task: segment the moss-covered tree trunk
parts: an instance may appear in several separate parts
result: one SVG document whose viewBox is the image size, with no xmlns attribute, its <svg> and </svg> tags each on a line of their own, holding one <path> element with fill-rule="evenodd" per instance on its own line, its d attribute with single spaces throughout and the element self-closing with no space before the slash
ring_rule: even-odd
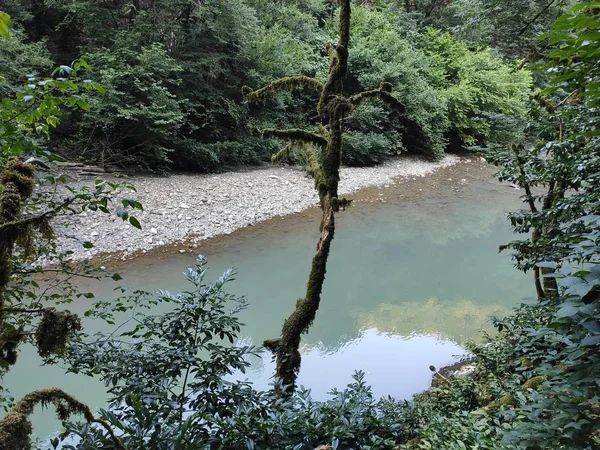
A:
<svg viewBox="0 0 600 450">
<path fill-rule="evenodd" d="M 247 87 L 243 88 L 244 97 L 249 102 L 263 101 L 268 95 L 281 91 L 288 91 L 298 87 L 313 89 L 320 94 L 317 110 L 321 121 L 316 132 L 299 129 L 278 130 L 272 129 L 263 130 L 264 136 L 288 140 L 288 144 L 273 157 L 274 163 L 285 159 L 294 148 L 300 149 L 306 160 L 309 174 L 314 178 L 320 201 L 322 216 L 320 227 L 320 236 L 312 263 L 305 297 L 297 300 L 295 311 L 284 321 L 280 338 L 265 340 L 264 345 L 275 353 L 277 361 L 276 375 L 285 387 L 284 392 L 290 392 L 294 390 L 301 362 L 299 348 L 302 334 L 306 332 L 315 318 L 320 305 L 322 288 L 325 280 L 328 258 L 335 231 L 335 214 L 349 202 L 338 198 L 339 171 L 341 162 L 343 125 L 344 117 L 354 108 L 364 101 L 379 101 L 398 114 L 401 125 L 412 133 L 415 142 L 426 142 L 425 136 L 422 129 L 415 121 L 405 117 L 405 106 L 392 95 L 392 84 L 382 83 L 380 88 L 345 97 L 343 93 L 343 83 L 347 73 L 351 7 L 349 0 L 339 0 L 339 41 L 335 47 L 327 47 L 330 61 L 328 77 L 324 84 L 316 79 L 301 75 L 283 78 L 272 82 L 264 88 L 255 91 Z"/>
<path fill-rule="evenodd" d="M 292 314 L 285 320 L 280 338 L 273 341 L 266 341 L 266 345 L 275 351 L 277 359 L 276 375 L 289 390 L 293 390 L 301 362 L 299 349 L 302 333 L 308 330 L 315 317 L 320 304 L 322 288 L 325 280 L 327 262 L 335 230 L 335 214 L 339 209 L 340 203 L 338 199 L 339 170 L 341 162 L 343 119 L 348 106 L 347 101 L 343 96 L 343 82 L 347 72 L 348 50 L 350 27 L 350 0 L 342 0 L 340 9 L 339 42 L 335 48 L 330 48 L 330 63 L 328 79 L 322 90 L 318 108 L 319 114 L 328 127 L 329 140 L 321 153 L 321 173 L 315 178 L 321 204 L 322 216 L 320 227 L 321 233 L 313 259 L 305 297 L 297 300 L 296 307 Z"/>
<path fill-rule="evenodd" d="M 22 337 L 22 332 L 6 325 L 6 313 L 5 290 L 12 276 L 12 254 L 14 247 L 18 240 L 28 237 L 28 232 L 19 228 L 2 230 L 0 238 L 0 362 L 5 366 L 14 364 L 17 356 L 17 345 Z M 0 177 L 1 192 L 0 197 L 0 226 L 16 222 L 21 218 L 25 202 L 32 194 L 34 187 L 34 172 L 32 167 L 17 160 L 10 160 Z"/>
</svg>

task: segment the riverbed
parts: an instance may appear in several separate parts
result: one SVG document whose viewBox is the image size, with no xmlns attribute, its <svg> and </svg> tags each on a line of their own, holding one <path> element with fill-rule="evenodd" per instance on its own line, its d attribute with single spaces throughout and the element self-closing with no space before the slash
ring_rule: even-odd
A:
<svg viewBox="0 0 600 450">
<path fill-rule="evenodd" d="M 116 193 L 114 200 L 109 204 L 110 214 L 86 211 L 76 215 L 59 216 L 55 221 L 59 248 L 72 250 L 75 259 L 91 258 L 108 253 L 125 261 L 151 249 L 188 240 L 193 245 L 216 236 L 229 234 L 239 229 L 255 225 L 272 218 L 298 213 L 318 204 L 318 197 L 313 181 L 302 167 L 295 167 L 267 165 L 262 167 L 243 169 L 221 174 L 176 174 L 169 176 L 131 176 L 126 179 L 135 187 L 135 191 L 124 189 Z M 398 182 L 420 178 L 439 170 L 472 159 L 449 155 L 440 161 L 432 161 L 416 156 L 406 155 L 374 167 L 343 167 L 340 171 L 339 195 L 347 195 L 367 187 L 380 187 L 391 186 Z M 120 198 L 132 198 L 142 203 L 144 210 L 128 210 L 142 225 L 141 231 L 124 222 L 117 214 L 122 207 Z M 95 178 L 85 177 L 70 184 L 74 186 L 94 186 Z M 76 242 L 92 242 L 94 248 L 85 248 Z M 108 176 L 107 180 L 118 183 L 124 179 Z M 180 251 L 187 252 L 184 246 Z"/>
<path fill-rule="evenodd" d="M 463 161 L 459 164 L 445 167 L 425 177 L 405 177 L 387 185 L 360 190 L 354 194 L 353 206 L 338 215 L 336 237 L 333 243 L 321 307 L 308 335 L 303 337 L 303 360 L 299 383 L 311 389 L 315 398 L 324 399 L 331 388 L 342 388 L 350 381 L 354 370 L 364 370 L 376 396 L 390 395 L 404 399 L 429 387 L 431 376 L 429 365 L 440 367 L 453 362 L 468 339 L 479 339 L 481 329 L 490 330 L 489 316 L 507 314 L 512 307 L 535 293 L 530 278 L 514 270 L 509 254 L 498 254 L 498 246 L 514 239 L 504 213 L 520 206 L 519 191 L 492 179 L 493 168 L 478 160 Z M 209 277 L 216 278 L 228 267 L 236 267 L 237 275 L 229 290 L 248 298 L 250 307 L 240 315 L 243 322 L 242 340 L 256 344 L 278 335 L 284 318 L 293 310 L 296 298 L 302 296 L 318 235 L 319 209 L 313 207 L 296 214 L 273 218 L 223 236 L 197 242 L 191 239 L 133 254 L 133 260 L 103 258 L 109 269 L 118 269 L 128 287 L 150 290 L 161 288 L 176 292 L 186 288 L 182 271 L 194 263 L 198 253 L 207 256 L 210 268 Z M 25 349 L 18 364 L 5 380 L 16 398 L 39 387 L 60 386 L 95 408 L 105 404 L 105 390 L 99 381 L 69 374 L 57 367 L 39 367 L 39 360 L 33 351 Z M 267 388 L 274 367 L 267 356 L 261 360 L 255 360 L 248 376 L 258 388 Z M 95 291 L 97 298 L 110 299 L 117 284 L 106 280 L 100 283 L 89 281 L 81 285 L 82 289 Z M 43 437 L 58 427 L 48 411 L 35 416 L 36 435 Z M 71 305 L 80 313 L 89 307 L 90 299 Z"/>
</svg>

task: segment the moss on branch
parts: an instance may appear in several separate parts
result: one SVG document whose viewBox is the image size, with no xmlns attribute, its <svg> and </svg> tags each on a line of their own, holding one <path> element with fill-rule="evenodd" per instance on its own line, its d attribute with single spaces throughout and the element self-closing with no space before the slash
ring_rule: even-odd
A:
<svg viewBox="0 0 600 450">
<path fill-rule="evenodd" d="M 302 87 L 312 89 L 318 92 L 321 92 L 323 88 L 323 84 L 318 80 L 314 78 L 302 75 L 295 76 L 285 77 L 274 81 L 262 88 L 257 90 L 253 90 L 247 86 L 242 87 L 242 93 L 245 100 L 250 103 L 261 101 L 278 92 L 285 91 L 291 91 L 295 88 L 300 88 Z"/>
<path fill-rule="evenodd" d="M 324 148 L 328 142 L 326 138 L 318 134 L 306 130 L 298 129 L 289 129 L 285 130 L 271 129 L 266 129 L 262 131 L 262 136 L 265 137 L 288 140 L 293 143 L 302 145 L 308 143 L 314 144 Z"/>
<path fill-rule="evenodd" d="M 45 238 L 52 238 L 54 233 L 49 221 L 58 211 L 72 202 L 72 198 L 68 199 L 59 206 L 42 214 L 23 218 L 23 212 L 26 202 L 32 194 L 35 186 L 33 166 L 13 158 L 8 162 L 0 178 L 2 189 L 0 196 L 0 360 L 8 368 L 16 363 L 18 346 L 26 336 L 22 329 L 15 329 L 14 325 L 7 324 L 10 311 L 7 307 L 5 297 L 5 289 L 11 278 L 13 269 L 12 255 L 17 244 L 24 253 L 33 252 L 35 236 L 41 236 Z M 40 355 L 44 357 L 63 352 L 66 347 L 73 332 L 82 328 L 78 316 L 62 312 L 58 312 L 53 308 L 39 310 L 43 315 L 36 332 L 36 340 Z"/>
<path fill-rule="evenodd" d="M 51 355 L 58 355 L 64 353 L 67 349 L 71 336 L 76 332 L 82 330 L 82 325 L 79 316 L 63 311 L 58 311 L 54 308 L 45 308 L 42 313 L 42 317 L 36 331 L 35 335 L 38 352 L 41 357 L 47 357 Z"/>
<path fill-rule="evenodd" d="M 308 174 L 315 180 L 315 186 L 321 177 L 321 168 L 316 155 L 314 151 L 313 146 L 309 145 L 304 145 L 302 148 L 304 156 L 306 162 L 307 170 Z"/>
<path fill-rule="evenodd" d="M 33 430 L 29 417 L 33 412 L 36 405 L 46 406 L 50 404 L 54 405 L 59 420 L 63 421 L 67 420 L 73 415 L 82 415 L 88 423 L 96 423 L 103 427 L 112 440 L 117 450 L 126 450 L 125 446 L 106 421 L 94 417 L 89 407 L 58 388 L 50 388 L 30 392 L 12 407 L 4 418 L 0 419 L 0 450 L 30 450 L 31 446 L 30 436 Z"/>
<path fill-rule="evenodd" d="M 401 116 L 403 116 L 406 112 L 405 106 L 402 102 L 392 95 L 392 87 L 390 83 L 382 83 L 382 86 L 378 89 L 366 91 L 362 92 L 351 97 L 349 100 L 353 106 L 357 106 L 365 100 L 373 100 L 381 102 L 392 111 Z"/>
</svg>

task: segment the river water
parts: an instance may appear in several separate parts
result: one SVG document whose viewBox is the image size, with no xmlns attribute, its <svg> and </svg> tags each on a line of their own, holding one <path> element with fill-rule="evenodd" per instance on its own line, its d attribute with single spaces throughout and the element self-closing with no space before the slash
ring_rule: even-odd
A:
<svg viewBox="0 0 600 450">
<path fill-rule="evenodd" d="M 504 213 L 520 206 L 519 191 L 493 181 L 491 168 L 478 162 L 460 164 L 424 178 L 408 180 L 387 188 L 366 190 L 357 194 L 354 206 L 339 215 L 320 309 L 310 332 L 303 339 L 303 359 L 299 383 L 311 388 L 315 398 L 323 399 L 332 387 L 342 388 L 350 381 L 353 370 L 363 370 L 376 395 L 406 398 L 429 387 L 431 376 L 429 365 L 440 367 L 451 363 L 464 351 L 461 346 L 467 339 L 478 339 L 481 329 L 490 330 L 489 316 L 503 316 L 515 305 L 534 294 L 530 277 L 513 270 L 509 254 L 498 254 L 498 246 L 513 239 Z M 156 250 L 117 267 L 127 286 L 149 290 L 161 288 L 175 292 L 186 288 L 182 271 L 193 264 L 198 252 L 208 257 L 210 278 L 216 278 L 228 267 L 236 267 L 237 275 L 228 290 L 247 297 L 251 306 L 241 314 L 244 339 L 259 345 L 265 338 L 277 337 L 282 323 L 303 293 L 318 235 L 319 210 L 313 209 L 296 215 L 276 219 L 206 242 L 196 249 L 178 246 Z M 67 374 L 60 367 L 40 367 L 40 362 L 33 349 L 24 349 L 16 366 L 4 380 L 16 399 L 35 388 L 59 386 L 95 408 L 104 406 L 105 390 L 98 380 Z M 267 388 L 274 364 L 266 357 L 255 362 L 248 376 L 260 388 Z M 49 411 L 38 411 L 34 418 L 36 436 L 46 436 L 59 426 Z M 98 298 L 111 298 L 115 282 L 82 284 L 82 289 L 93 290 Z M 82 312 L 90 305 L 78 302 L 71 309 Z"/>
</svg>

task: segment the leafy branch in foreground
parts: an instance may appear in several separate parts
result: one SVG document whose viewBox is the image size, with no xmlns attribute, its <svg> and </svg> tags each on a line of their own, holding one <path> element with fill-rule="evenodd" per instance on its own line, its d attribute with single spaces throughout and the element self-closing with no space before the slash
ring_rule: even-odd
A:
<svg viewBox="0 0 600 450">
<path fill-rule="evenodd" d="M 555 297 L 557 288 L 553 273 L 570 253 L 573 236 L 583 232 L 587 228 L 578 218 L 591 214 L 598 214 L 598 188 L 600 181 L 600 139 L 598 131 L 600 120 L 597 110 L 600 103 L 600 68 L 598 64 L 598 48 L 589 41 L 590 36 L 597 36 L 600 29 L 599 10 L 596 3 L 584 3 L 573 7 L 571 11 L 557 20 L 553 31 L 544 36 L 551 48 L 539 70 L 547 74 L 548 87 L 535 95 L 531 102 L 530 140 L 489 155 L 489 160 L 500 167 L 499 180 L 515 183 L 524 189 L 523 201 L 528 208 L 510 213 L 509 218 L 515 231 L 519 233 L 531 233 L 531 238 L 510 242 L 506 247 L 515 251 L 513 256 L 519 269 L 527 271 L 533 268 L 538 298 Z"/>
<path fill-rule="evenodd" d="M 362 373 L 356 373 L 351 384 L 344 390 L 333 390 L 324 402 L 313 399 L 309 390 L 302 388 L 283 398 L 275 390 L 259 391 L 243 378 L 258 352 L 244 340 L 239 314 L 247 305 L 246 300 L 226 292 L 233 273 L 230 269 L 212 283 L 206 283 L 206 260 L 200 256 L 195 267 L 189 268 L 185 274 L 189 288 L 177 294 L 165 292 L 126 291 L 121 298 L 96 303 L 87 316 L 111 323 L 110 331 L 88 335 L 81 333 L 73 342 L 72 350 L 65 357 L 69 371 L 100 378 L 108 388 L 110 406 L 97 414 L 115 430 L 128 450 L 188 450 L 207 449 L 249 450 L 253 449 L 310 450 L 317 448 L 345 449 L 350 448 L 391 450 L 408 435 L 402 424 L 404 417 L 397 401 L 375 398 Z M 109 436 L 98 427 L 67 422 L 67 430 L 60 436 L 72 438 L 60 445 L 66 450 L 93 450 L 113 447 Z"/>
<path fill-rule="evenodd" d="M 95 277 L 97 272 L 91 265 L 83 263 L 82 270 L 75 269 L 66 259 L 69 255 L 56 252 L 54 241 L 54 230 L 50 221 L 59 214 L 72 214 L 87 209 L 108 212 L 107 204 L 119 189 L 131 187 L 128 183 L 118 184 L 97 182 L 93 188 L 70 188 L 68 197 L 55 202 L 43 195 L 35 196 L 34 191 L 36 185 L 33 166 L 15 159 L 10 159 L 0 177 L 0 375 L 16 363 L 18 345 L 27 340 L 36 345 L 41 355 L 46 358 L 64 352 L 69 342 L 69 336 L 81 328 L 79 318 L 67 311 L 57 311 L 51 303 L 71 301 L 70 295 L 80 295 L 68 287 L 70 277 L 77 276 Z M 44 275 L 47 268 L 52 275 L 65 276 L 56 283 L 50 282 L 43 288 L 31 277 Z M 31 329 L 35 317 L 39 317 L 41 321 Z M 56 295 L 55 289 L 62 289 L 65 295 Z M 42 300 L 51 300 L 50 304 Z"/>
<path fill-rule="evenodd" d="M 378 101 L 397 113 L 407 132 L 413 136 L 421 136 L 420 142 L 426 141 L 423 132 L 418 124 L 405 116 L 405 108 L 399 100 L 392 95 L 392 85 L 384 82 L 380 88 L 364 92 L 347 98 L 343 91 L 343 83 L 347 73 L 351 7 L 349 0 L 341 0 L 339 15 L 339 41 L 335 47 L 328 47 L 329 57 L 329 73 L 325 84 L 321 84 L 318 80 L 303 76 L 295 76 L 274 81 L 264 88 L 254 91 L 246 86 L 242 91 L 247 102 L 262 101 L 276 92 L 305 85 L 321 92 L 317 108 L 321 123 L 316 132 L 298 129 L 282 130 L 265 130 L 264 135 L 281 139 L 290 142 L 280 152 L 273 157 L 273 161 L 281 161 L 295 148 L 300 148 L 308 164 L 308 172 L 314 179 L 319 196 L 322 213 L 320 228 L 321 233 L 313 259 L 305 296 L 297 300 L 295 311 L 284 321 L 280 338 L 266 340 L 263 344 L 277 356 L 276 377 L 282 381 L 287 393 L 293 392 L 301 363 L 299 348 L 302 334 L 307 332 L 315 317 L 321 301 L 321 292 L 325 278 L 327 261 L 335 230 L 335 213 L 348 204 L 348 200 L 338 198 L 339 171 L 341 162 L 343 125 L 344 119 L 353 109 L 365 101 Z"/>
</svg>

